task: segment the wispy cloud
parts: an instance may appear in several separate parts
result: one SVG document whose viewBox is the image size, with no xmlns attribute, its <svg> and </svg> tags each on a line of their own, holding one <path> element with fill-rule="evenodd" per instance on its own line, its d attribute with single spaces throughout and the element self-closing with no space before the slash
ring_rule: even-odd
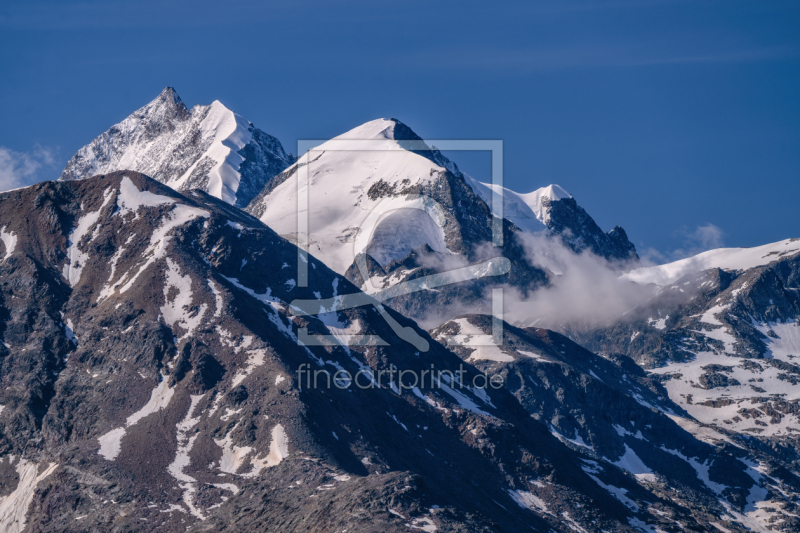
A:
<svg viewBox="0 0 800 533">
<path fill-rule="evenodd" d="M 707 223 L 690 230 L 686 227 L 681 228 L 677 233 L 683 242 L 680 247 L 670 251 L 660 251 L 653 248 L 647 248 L 641 251 L 642 262 L 646 265 L 662 264 L 690 257 L 706 251 L 724 247 L 724 231 L 719 227 L 711 223 Z"/>
<path fill-rule="evenodd" d="M 519 234 L 531 265 L 553 273 L 549 285 L 524 296 L 510 287 L 505 290 L 504 301 L 506 308 L 506 319 L 515 324 L 554 328 L 581 328 L 593 325 L 603 325 L 617 320 L 627 312 L 651 298 L 652 289 L 620 278 L 620 268 L 632 268 L 635 264 L 612 264 L 604 258 L 595 255 L 588 250 L 578 254 L 566 247 L 560 239 L 541 235 Z"/>
<path fill-rule="evenodd" d="M 37 145 L 31 152 L 20 152 L 0 146 L 0 192 L 29 185 L 40 181 L 39 172 L 42 168 L 53 168 L 55 161 L 54 153 L 52 149 Z"/>
</svg>

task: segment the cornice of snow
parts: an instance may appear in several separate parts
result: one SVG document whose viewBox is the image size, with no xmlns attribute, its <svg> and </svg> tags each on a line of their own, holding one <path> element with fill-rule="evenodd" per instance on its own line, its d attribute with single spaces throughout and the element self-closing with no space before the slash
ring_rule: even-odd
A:
<svg viewBox="0 0 800 533">
<path fill-rule="evenodd" d="M 534 232 L 544 230 L 550 221 L 550 208 L 551 202 L 573 197 L 568 192 L 558 185 L 552 184 L 526 194 L 521 194 L 504 187 L 490 183 L 483 183 L 469 176 L 465 176 L 467 182 L 472 188 L 487 204 L 491 205 L 493 193 L 503 195 L 504 217 L 511 221 L 521 229 Z"/>
</svg>

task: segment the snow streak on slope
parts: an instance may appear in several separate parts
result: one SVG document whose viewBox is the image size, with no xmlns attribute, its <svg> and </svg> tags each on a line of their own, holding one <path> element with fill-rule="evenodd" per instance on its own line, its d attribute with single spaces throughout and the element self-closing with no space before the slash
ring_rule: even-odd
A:
<svg viewBox="0 0 800 533">
<path fill-rule="evenodd" d="M 16 470 L 20 480 L 15 490 L 6 496 L 0 498 L 0 530 L 6 533 L 20 533 L 25 529 L 27 512 L 39 482 L 49 476 L 59 465 L 51 463 L 39 474 L 39 464 L 20 458 L 17 463 Z M 9 464 L 13 461 L 14 455 L 8 457 Z"/>
<path fill-rule="evenodd" d="M 4 243 L 5 249 L 5 253 L 3 258 L 3 262 L 11 256 L 16 246 L 17 240 L 17 236 L 12 232 L 6 232 L 6 225 L 0 231 L 0 239 Z"/>
<path fill-rule="evenodd" d="M 536 190 L 530 193 L 524 194 L 517 193 L 509 189 L 489 183 L 482 183 L 469 176 L 465 176 L 466 180 L 476 194 L 482 198 L 488 205 L 492 205 L 492 195 L 496 194 L 503 195 L 504 217 L 511 221 L 521 229 L 532 232 L 545 230 L 550 220 L 550 202 L 572 197 L 569 193 L 558 185 L 553 184 Z"/>
<path fill-rule="evenodd" d="M 397 209 L 414 208 L 413 200 L 404 198 L 402 191 L 416 185 L 430 183 L 446 170 L 425 157 L 401 148 L 399 142 L 394 138 L 395 120 L 378 119 L 367 123 L 324 143 L 302 157 L 284 173 L 292 175 L 261 200 L 255 211 L 260 213 L 260 219 L 278 233 L 291 239 L 297 237 L 298 181 L 300 173 L 308 171 L 310 252 L 320 258 L 335 271 L 342 275 L 355 259 L 355 240 L 360 227 L 382 199 L 370 191 L 373 186 L 394 191 L 391 208 L 376 228 L 376 238 L 371 241 L 369 252 L 384 261 L 403 258 L 408 252 L 407 247 L 396 248 L 379 236 L 391 234 L 391 243 L 429 244 L 434 250 L 446 252 L 441 230 L 432 219 L 420 211 L 413 225 L 400 224 L 392 215 Z M 366 150 L 365 140 L 372 141 Z"/>
<path fill-rule="evenodd" d="M 100 216 L 102 211 L 113 197 L 113 190 L 106 190 L 104 193 L 104 200 L 100 208 L 96 211 L 85 214 L 78 219 L 76 227 L 72 231 L 69 236 L 69 246 L 67 252 L 68 259 L 63 267 L 62 274 L 72 288 L 80 281 L 81 274 L 86 262 L 89 258 L 89 254 L 80 250 L 80 244 L 84 237 L 88 235 L 90 229 L 94 228 Z M 94 237 L 94 232 L 90 237 L 90 241 Z"/>
<path fill-rule="evenodd" d="M 686 275 L 714 268 L 729 270 L 740 271 L 762 266 L 800 252 L 800 239 L 795 238 L 752 248 L 724 248 L 712 250 L 668 264 L 632 270 L 621 277 L 642 284 L 654 284 L 662 286 L 670 285 Z"/>
<path fill-rule="evenodd" d="M 191 336 L 195 329 L 202 324 L 203 317 L 208 306 L 204 303 L 193 310 L 192 306 L 193 302 L 192 280 L 189 275 L 181 275 L 180 268 L 171 258 L 167 257 L 166 281 L 164 287 L 165 304 L 160 308 L 166 324 L 173 328 L 177 325 L 187 332 L 179 338 L 182 339 Z"/>
</svg>

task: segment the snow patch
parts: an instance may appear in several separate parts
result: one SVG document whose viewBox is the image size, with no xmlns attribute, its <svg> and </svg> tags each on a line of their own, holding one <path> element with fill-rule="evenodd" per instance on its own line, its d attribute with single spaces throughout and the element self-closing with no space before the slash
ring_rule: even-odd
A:
<svg viewBox="0 0 800 533">
<path fill-rule="evenodd" d="M 220 461 L 220 470 L 230 474 L 240 475 L 244 477 L 255 477 L 264 469 L 279 465 L 289 454 L 288 446 L 289 442 L 285 430 L 281 424 L 277 424 L 272 430 L 271 435 L 272 437 L 268 454 L 264 458 L 252 457 L 250 461 L 252 467 L 250 472 L 242 474 L 236 474 L 252 450 L 250 446 L 241 447 L 234 445 L 229 434 L 223 439 L 215 439 L 215 443 L 222 448 L 223 455 Z"/>
<path fill-rule="evenodd" d="M 215 298 L 215 311 L 213 316 L 216 318 L 220 317 L 223 309 L 224 301 L 222 294 L 213 280 L 209 279 L 208 284 Z"/>
<path fill-rule="evenodd" d="M 166 271 L 166 280 L 163 291 L 166 302 L 160 308 L 165 323 L 171 327 L 179 326 L 187 332 L 179 338 L 179 340 L 191 336 L 194 331 L 201 323 L 208 305 L 204 303 L 195 309 L 191 309 L 193 300 L 192 285 L 192 280 L 189 275 L 181 276 L 179 266 L 168 257 L 166 261 L 168 267 Z M 171 301 L 170 294 L 175 294 Z M 176 292 L 171 289 L 176 289 Z"/>
<path fill-rule="evenodd" d="M 5 253 L 3 261 L 7 260 L 12 254 L 14 252 L 17 242 L 17 237 L 14 233 L 10 232 L 6 232 L 6 225 L 0 230 L 0 239 L 4 243 L 5 249 Z"/>
<path fill-rule="evenodd" d="M 251 375 L 256 368 L 264 364 L 267 354 L 265 349 L 258 349 L 256 350 L 250 350 L 246 352 L 248 358 L 245 364 L 245 368 L 238 371 L 234 377 L 232 383 L 232 387 L 236 387 L 250 375 Z"/>
<path fill-rule="evenodd" d="M 527 491 L 517 490 L 510 490 L 509 488 L 508 492 L 510 496 L 521 508 L 528 509 L 535 512 L 539 512 L 548 514 L 552 514 L 543 500 L 540 498 Z"/>
<path fill-rule="evenodd" d="M 413 518 L 411 522 L 406 526 L 412 529 L 418 529 L 423 531 L 427 533 L 435 533 L 438 529 L 430 518 Z"/>
<path fill-rule="evenodd" d="M 625 451 L 621 457 L 616 461 L 611 463 L 622 469 L 627 471 L 635 476 L 639 480 L 655 481 L 655 476 L 652 470 L 646 466 L 642 460 L 638 456 L 626 443 L 625 446 Z"/>
<path fill-rule="evenodd" d="M 696 458 L 690 458 L 675 450 L 668 449 L 662 445 L 661 449 L 684 460 L 692 466 L 695 470 L 699 479 L 707 486 L 720 496 L 727 487 L 724 485 L 711 481 L 709 477 L 709 471 L 713 461 L 709 464 L 707 459 L 704 463 L 700 463 Z"/>
<path fill-rule="evenodd" d="M 638 504 L 627 496 L 628 490 L 603 483 L 597 476 L 587 473 L 587 475 L 595 481 L 600 487 L 604 489 L 632 510 L 638 512 L 640 508 Z"/>
<path fill-rule="evenodd" d="M 74 331 L 74 327 L 71 319 L 66 319 L 64 325 L 64 330 L 66 338 L 77 347 L 78 341 L 77 337 Z"/>
<path fill-rule="evenodd" d="M 513 356 L 506 354 L 496 345 L 491 342 L 491 335 L 484 334 L 484 332 L 477 327 L 473 325 L 465 318 L 459 318 L 452 321 L 459 326 L 459 334 L 448 337 L 448 344 L 463 346 L 468 348 L 472 348 L 472 353 L 466 361 L 471 362 L 481 360 L 488 360 L 500 362 L 510 362 L 514 361 Z"/>
<path fill-rule="evenodd" d="M 289 455 L 289 451 L 288 447 L 289 443 L 288 437 L 282 425 L 278 423 L 273 429 L 271 433 L 271 441 L 268 455 L 264 459 L 254 458 L 251 459 L 252 469 L 245 477 L 255 477 L 264 469 L 276 466 L 282 462 Z"/>
<path fill-rule="evenodd" d="M 167 377 L 162 374 L 160 383 L 151 393 L 149 401 L 138 411 L 129 416 L 126 421 L 125 426 L 114 429 L 98 438 L 100 445 L 99 454 L 109 461 L 113 461 L 119 454 L 121 450 L 121 441 L 126 432 L 125 427 L 131 427 L 147 416 L 166 408 L 174 393 L 174 389 L 168 387 Z"/>
<path fill-rule="evenodd" d="M 117 210 L 115 214 L 125 218 L 126 214 L 132 213 L 137 214 L 140 207 L 155 207 L 175 203 L 175 199 L 165 196 L 152 193 L 148 191 L 140 191 L 128 176 L 124 176 L 121 180 L 119 192 L 117 196 Z"/>
<path fill-rule="evenodd" d="M 183 491 L 183 500 L 192 515 L 201 520 L 206 519 L 194 503 L 193 495 L 196 491 L 196 479 L 184 473 L 184 469 L 190 465 L 190 459 L 189 454 L 198 435 L 188 436 L 189 431 L 200 421 L 200 417 L 192 418 L 192 414 L 204 395 L 190 395 L 191 403 L 189 409 L 184 419 L 176 425 L 177 431 L 176 435 L 178 446 L 175 459 L 167 468 L 169 474 L 178 480 Z"/>
</svg>

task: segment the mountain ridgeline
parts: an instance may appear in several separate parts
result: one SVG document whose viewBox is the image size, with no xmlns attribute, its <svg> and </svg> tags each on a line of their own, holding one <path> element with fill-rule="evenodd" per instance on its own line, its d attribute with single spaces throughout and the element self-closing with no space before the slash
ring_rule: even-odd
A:
<svg viewBox="0 0 800 533">
<path fill-rule="evenodd" d="M 188 109 L 170 87 L 77 152 L 58 179 L 0 195 L 0 531 L 280 532 L 546 532 L 799 531 L 800 517 L 800 239 L 790 239 L 756 248 L 714 250 L 667 265 L 644 268 L 624 229 L 602 230 L 569 192 L 554 183 L 523 194 L 472 178 L 396 118 L 369 121 L 294 158 L 278 141 L 218 102 Z M 503 220 L 493 218 L 491 205 L 503 198 Z M 603 313 L 570 313 L 592 303 Z"/>
</svg>

